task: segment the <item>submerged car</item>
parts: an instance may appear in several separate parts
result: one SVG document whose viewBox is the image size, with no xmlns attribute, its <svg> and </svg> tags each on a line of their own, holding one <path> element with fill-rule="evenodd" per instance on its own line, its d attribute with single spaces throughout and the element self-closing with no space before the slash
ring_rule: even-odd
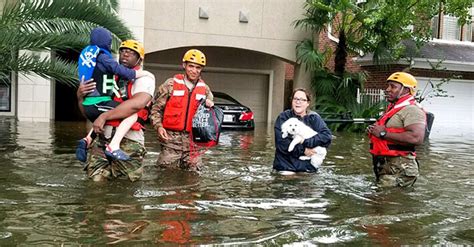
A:
<svg viewBox="0 0 474 247">
<path fill-rule="evenodd" d="M 222 125 L 222 129 L 236 129 L 253 130 L 255 126 L 254 119 L 254 115 L 250 108 L 242 104 L 228 94 L 220 92 L 213 92 L 215 105 L 221 108 L 224 113 L 224 117 Z"/>
</svg>

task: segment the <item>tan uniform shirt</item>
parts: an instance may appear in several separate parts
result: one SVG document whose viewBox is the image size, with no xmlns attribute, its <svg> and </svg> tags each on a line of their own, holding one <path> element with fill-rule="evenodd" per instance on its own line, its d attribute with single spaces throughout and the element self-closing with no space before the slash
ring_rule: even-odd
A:
<svg viewBox="0 0 474 247">
<path fill-rule="evenodd" d="M 415 105 L 408 105 L 394 115 L 390 118 L 386 125 L 387 128 L 403 128 L 410 125 L 415 124 L 421 123 L 422 124 L 426 124 L 425 116 L 425 112 L 419 107 Z"/>
<path fill-rule="evenodd" d="M 155 130 L 162 126 L 163 115 L 166 103 L 170 96 L 173 89 L 173 78 L 168 78 L 164 83 L 159 86 L 157 91 L 154 97 L 154 101 L 151 110 L 150 119 L 153 126 Z M 213 96 L 211 91 L 208 85 L 206 83 L 206 98 L 212 100 L 213 100 Z M 185 79 L 186 86 L 191 90 L 195 85 Z"/>
</svg>

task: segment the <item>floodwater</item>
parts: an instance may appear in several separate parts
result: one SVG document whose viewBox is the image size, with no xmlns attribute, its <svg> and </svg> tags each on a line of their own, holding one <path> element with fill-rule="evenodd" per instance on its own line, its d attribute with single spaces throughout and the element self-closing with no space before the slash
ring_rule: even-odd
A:
<svg viewBox="0 0 474 247">
<path fill-rule="evenodd" d="M 422 244 L 427 245 L 474 245 L 474 203 L 473 135 L 435 135 L 419 149 L 421 175 L 414 188 L 382 190 L 374 189 L 371 163 L 367 150 L 367 139 L 364 134 L 337 133 L 321 171 L 312 175 L 282 176 L 271 173 L 274 146 L 272 127 L 260 126 L 253 132 L 224 131 L 219 146 L 208 151 L 204 157 L 206 167 L 201 175 L 185 172 L 160 171 L 154 167 L 159 151 L 153 132 L 147 131 L 146 173 L 142 180 L 132 183 L 126 180 L 116 180 L 103 183 L 94 183 L 86 177 L 74 155 L 75 141 L 87 132 L 85 124 L 74 122 L 38 123 L 18 122 L 0 117 L 0 162 L 2 170 L 0 176 L 0 246 L 25 245 L 93 245 L 116 244 L 125 246 L 172 245 L 261 245 L 267 246 L 339 244 L 389 246 Z"/>
</svg>

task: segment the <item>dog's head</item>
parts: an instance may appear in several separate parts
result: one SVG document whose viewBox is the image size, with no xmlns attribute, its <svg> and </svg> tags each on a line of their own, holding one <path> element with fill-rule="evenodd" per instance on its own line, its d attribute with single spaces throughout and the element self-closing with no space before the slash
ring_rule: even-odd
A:
<svg viewBox="0 0 474 247">
<path fill-rule="evenodd" d="M 288 134 L 293 135 L 297 134 L 298 129 L 300 126 L 301 122 L 296 118 L 290 118 L 282 124 L 282 127 L 281 127 L 283 135 L 284 135 L 283 138 L 285 138 Z"/>
</svg>

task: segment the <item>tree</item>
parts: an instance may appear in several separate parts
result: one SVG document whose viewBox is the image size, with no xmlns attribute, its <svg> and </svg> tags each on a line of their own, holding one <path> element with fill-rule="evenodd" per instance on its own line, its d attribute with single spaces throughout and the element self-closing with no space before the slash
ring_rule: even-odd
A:
<svg viewBox="0 0 474 247">
<path fill-rule="evenodd" d="M 472 18 L 469 14 L 469 8 L 473 6 L 472 0 L 438 0 L 437 4 L 431 0 L 367 0 L 357 4 L 355 0 L 307 0 L 304 7 L 306 11 L 304 18 L 296 21 L 294 26 L 304 28 L 318 34 L 322 31 L 327 31 L 329 26 L 338 35 L 339 39 L 335 53 L 335 74 L 342 75 L 345 71 L 345 64 L 348 55 L 373 53 L 373 60 L 377 63 L 397 60 L 402 56 L 404 47 L 403 40 L 413 40 L 420 46 L 431 39 L 431 20 L 439 11 L 457 16 L 461 25 L 468 23 Z"/>
<path fill-rule="evenodd" d="M 365 80 L 365 73 L 346 73 L 346 66 L 347 56 L 371 53 L 375 64 L 383 64 L 398 60 L 403 57 L 405 47 L 404 40 L 415 41 L 416 47 L 420 47 L 431 38 L 431 20 L 440 10 L 447 14 L 458 16 L 461 24 L 469 22 L 471 18 L 468 11 L 472 4 L 472 0 L 439 0 L 433 4 L 433 0 L 368 0 L 364 1 L 348 0 L 307 0 L 304 6 L 306 11 L 302 19 L 295 21 L 295 26 L 306 29 L 316 34 L 329 30 L 339 38 L 335 52 L 330 47 L 326 47 L 319 51 L 313 40 L 303 40 L 297 47 L 297 59 L 305 65 L 312 74 L 312 86 L 316 96 L 316 103 L 319 109 L 330 111 L 337 113 L 356 109 L 363 114 L 371 114 L 378 109 L 367 110 L 356 107 L 356 89 L 362 87 Z M 334 72 L 329 71 L 325 66 L 329 56 L 334 52 Z M 362 115 L 358 117 L 372 117 Z M 353 112 L 353 116 L 359 114 Z"/>
<path fill-rule="evenodd" d="M 35 73 L 46 78 L 52 78 L 72 86 L 77 84 L 77 64 L 57 58 L 41 58 L 34 52 L 41 51 L 67 51 L 71 49 L 78 51 L 88 44 L 90 31 L 95 27 L 102 26 L 110 30 L 114 37 L 114 47 L 118 47 L 118 42 L 123 39 L 131 38 L 131 32 L 119 18 L 115 10 L 118 1 L 108 0 L 31 0 L 11 1 L 7 0 L 0 18 L 0 77 L 7 77 L 10 72 Z M 33 51 L 24 53 L 19 51 Z"/>
</svg>

